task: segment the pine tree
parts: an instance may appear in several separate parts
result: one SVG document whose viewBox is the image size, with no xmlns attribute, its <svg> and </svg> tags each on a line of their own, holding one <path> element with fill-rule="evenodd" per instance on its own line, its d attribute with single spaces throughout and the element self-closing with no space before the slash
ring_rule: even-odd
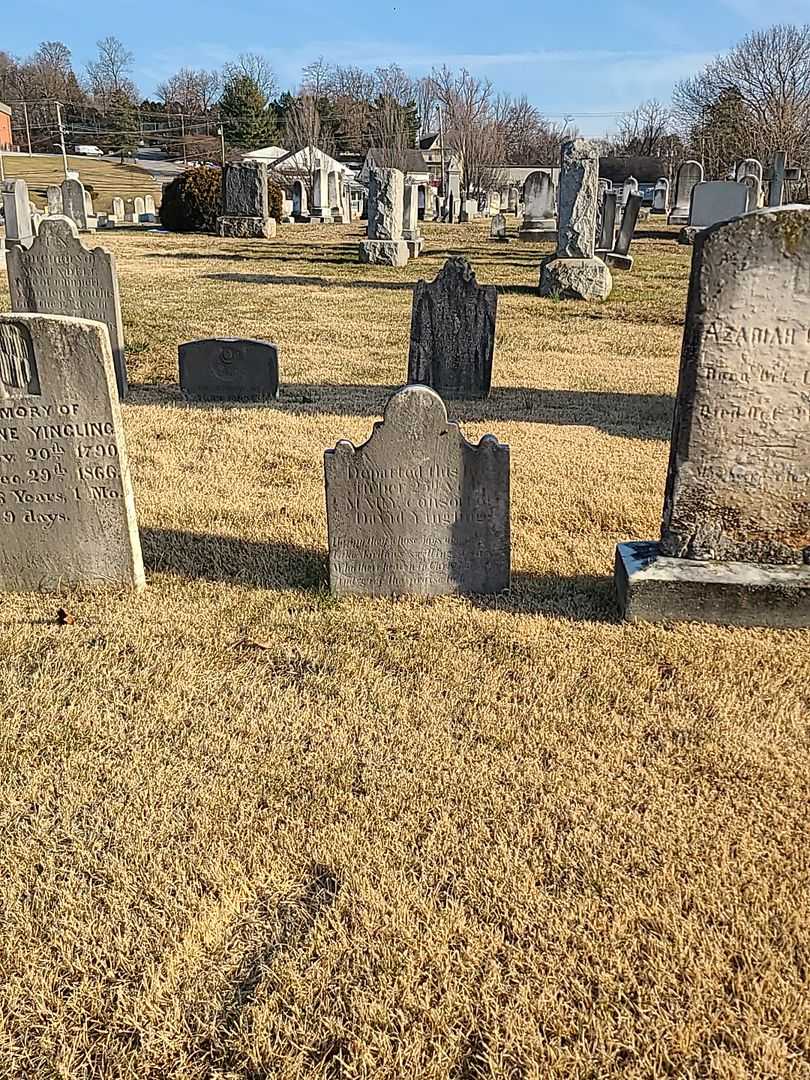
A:
<svg viewBox="0 0 810 1080">
<path fill-rule="evenodd" d="M 274 138 L 276 126 L 274 113 L 269 107 L 268 99 L 252 77 L 238 73 L 227 80 L 219 105 L 226 142 L 231 145 L 250 151 L 269 145 Z"/>
</svg>

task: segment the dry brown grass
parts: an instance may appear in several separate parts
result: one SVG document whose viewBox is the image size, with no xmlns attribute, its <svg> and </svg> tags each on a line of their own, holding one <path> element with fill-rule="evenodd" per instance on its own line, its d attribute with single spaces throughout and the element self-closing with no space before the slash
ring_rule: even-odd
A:
<svg viewBox="0 0 810 1080">
<path fill-rule="evenodd" d="M 124 410 L 150 581 L 144 596 L 6 597 L 1 608 L 2 924 L 0 935 L 0 1076 L 74 1078 L 485 1080 L 810 1077 L 807 634 L 695 627 L 629 626 L 616 622 L 609 583 L 615 542 L 657 534 L 690 251 L 664 239 L 637 242 L 638 271 L 620 278 L 607 305 L 553 304 L 533 294 L 539 248 L 488 244 L 484 227 L 427 228 L 428 256 L 400 272 L 359 266 L 353 254 L 360 227 L 283 227 L 272 244 L 132 233 L 101 238 L 118 255 L 134 397 Z M 363 439 L 406 368 L 410 291 L 386 287 L 435 274 L 448 250 L 469 250 L 481 280 L 502 285 L 493 399 L 454 410 L 470 438 L 492 431 L 513 446 L 514 590 L 496 600 L 334 601 L 326 591 L 322 451 L 341 437 Z M 210 333 L 264 336 L 280 343 L 284 391 L 277 406 L 218 408 L 183 405 L 175 389 L 177 342 Z M 76 623 L 56 625 L 58 605 L 68 605 Z"/>
</svg>

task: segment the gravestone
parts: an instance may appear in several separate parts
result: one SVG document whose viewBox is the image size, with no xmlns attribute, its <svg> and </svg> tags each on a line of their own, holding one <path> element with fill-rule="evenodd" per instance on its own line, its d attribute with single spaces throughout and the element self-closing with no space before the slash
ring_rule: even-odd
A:
<svg viewBox="0 0 810 1080">
<path fill-rule="evenodd" d="M 602 207 L 600 234 L 596 251 L 602 256 L 607 252 L 612 250 L 615 241 L 618 192 L 612 189 L 605 192 Z"/>
<path fill-rule="evenodd" d="M 744 183 L 733 181 L 710 181 L 697 183 L 693 189 L 689 221 L 690 228 L 705 228 L 725 221 L 756 208 L 754 203 L 755 195 L 752 189 Z"/>
<path fill-rule="evenodd" d="M 772 207 L 777 207 L 783 205 L 787 162 L 787 154 L 783 151 L 778 151 L 774 153 L 774 157 L 769 186 L 768 206 Z"/>
<path fill-rule="evenodd" d="M 156 217 L 156 208 L 154 198 L 151 194 L 144 196 L 144 204 L 145 214 L 149 216 L 153 219 Z"/>
<path fill-rule="evenodd" d="M 145 203 L 143 197 L 136 197 L 134 200 L 134 216 L 138 223 L 142 222 L 145 215 Z"/>
<path fill-rule="evenodd" d="M 259 161 L 248 161 L 227 165 L 223 170 L 222 187 L 223 213 L 217 220 L 218 232 L 221 237 L 255 239 L 270 239 L 276 235 L 276 222 L 269 214 L 267 163 Z"/>
<path fill-rule="evenodd" d="M 740 625 L 810 626 L 810 259 L 810 208 L 788 207 L 749 214 L 705 230 L 695 242 L 660 543 L 631 543 L 618 546 L 615 580 L 626 617 L 654 621 L 684 619 Z"/>
<path fill-rule="evenodd" d="M 342 224 L 344 220 L 344 216 L 341 195 L 341 179 L 340 175 L 337 171 L 333 170 L 328 173 L 328 189 L 329 205 L 332 221 L 337 224 Z"/>
<path fill-rule="evenodd" d="M 186 397 L 193 400 L 232 400 L 253 401 L 278 398 L 279 385 L 278 348 L 270 342 L 253 339 L 215 338 L 192 341 L 179 346 L 179 372 L 181 389 Z"/>
<path fill-rule="evenodd" d="M 29 248 L 34 241 L 34 230 L 27 186 L 26 182 L 20 178 L 2 181 L 2 197 L 5 226 L 5 239 L 9 249 L 13 247 Z"/>
<path fill-rule="evenodd" d="M 404 187 L 403 204 L 403 227 L 402 236 L 408 247 L 410 257 L 418 257 L 421 253 L 423 245 L 423 239 L 419 230 L 418 207 L 418 195 L 419 189 L 417 184 L 406 182 Z"/>
<path fill-rule="evenodd" d="M 110 585 L 140 589 L 145 584 L 133 496 L 107 329 L 96 323 L 64 317 L 0 314 L 0 591 L 59 590 L 66 586 Z"/>
<path fill-rule="evenodd" d="M 656 182 L 653 193 L 653 199 L 651 212 L 657 215 L 666 214 L 668 206 L 669 194 L 669 180 L 665 177 L 661 177 Z"/>
<path fill-rule="evenodd" d="M 763 202 L 763 166 L 757 159 L 745 159 L 738 165 L 735 178 L 738 182 L 745 183 L 751 188 L 754 194 L 750 209 L 755 209 L 761 207 Z"/>
<path fill-rule="evenodd" d="M 490 395 L 497 311 L 497 290 L 495 286 L 479 286 L 472 268 L 463 256 L 448 259 L 434 282 L 418 281 L 414 289 L 409 353 L 408 382 L 429 385 L 445 399 L 485 399 Z"/>
<path fill-rule="evenodd" d="M 124 200 L 118 196 L 112 199 L 112 216 L 115 218 L 116 222 L 123 222 L 125 218 L 125 207 Z"/>
<path fill-rule="evenodd" d="M 557 237 L 557 223 L 555 217 L 555 196 L 553 180 L 549 172 L 535 171 L 528 176 L 524 184 L 524 215 L 518 235 L 519 240 L 530 242 L 554 241 Z"/>
<path fill-rule="evenodd" d="M 16 312 L 65 315 L 104 323 L 108 330 L 119 394 L 123 399 L 128 391 L 118 281 L 114 256 L 99 248 L 87 249 L 80 242 L 75 225 L 67 217 L 53 216 L 43 220 L 38 234 L 29 250 L 9 252 L 8 273 L 12 310 Z"/>
<path fill-rule="evenodd" d="M 622 187 L 621 202 L 622 212 L 627 204 L 630 197 L 635 194 L 638 194 L 639 190 L 638 180 L 634 176 L 629 176 L 625 181 Z"/>
<path fill-rule="evenodd" d="M 689 221 L 692 191 L 696 184 L 703 181 L 703 167 L 699 161 L 687 160 L 680 165 L 676 176 L 674 204 L 668 216 L 668 224 L 675 224 L 686 225 Z"/>
<path fill-rule="evenodd" d="M 64 212 L 63 205 L 62 190 L 59 185 L 47 185 L 46 195 L 49 214 L 56 215 L 62 215 Z"/>
<path fill-rule="evenodd" d="M 605 253 L 602 257 L 608 266 L 614 269 L 631 270 L 633 265 L 633 257 L 628 254 L 637 222 L 643 197 L 639 194 L 631 194 L 625 207 L 618 235 L 613 250 Z"/>
<path fill-rule="evenodd" d="M 328 186 L 328 171 L 322 159 L 318 158 L 314 160 L 313 171 L 311 221 L 319 223 L 332 223 L 332 218 Z"/>
<path fill-rule="evenodd" d="M 380 169 L 372 167 L 369 178 L 368 239 L 359 245 L 359 259 L 361 263 L 379 264 L 401 267 L 408 263 L 409 251 L 406 241 L 402 239 L 402 226 L 404 207 L 404 174 L 397 169 Z"/>
<path fill-rule="evenodd" d="M 558 237 L 556 255 L 541 261 L 540 295 L 562 299 L 607 299 L 612 288 L 612 278 L 605 262 L 595 256 L 595 239 L 598 187 L 598 152 L 595 144 L 583 139 L 576 139 L 564 143 L 562 147 L 558 199 Z"/>
<path fill-rule="evenodd" d="M 66 178 L 61 185 L 64 214 L 74 223 L 79 231 L 89 231 L 86 207 L 85 192 L 83 186 L 79 180 L 71 178 Z"/>
<path fill-rule="evenodd" d="M 502 242 L 508 242 L 507 231 L 507 226 L 506 219 L 503 213 L 497 213 L 491 218 L 490 235 L 490 239 Z"/>
<path fill-rule="evenodd" d="M 331 591 L 337 595 L 352 594 L 383 596 L 498 593 L 510 586 L 509 448 L 487 434 L 476 447 L 465 440 L 456 423 L 449 423 L 443 401 L 431 388 L 412 385 L 396 393 L 388 402 L 383 422 L 375 424 L 371 438 L 359 448 L 344 439 L 324 454 Z"/>
</svg>

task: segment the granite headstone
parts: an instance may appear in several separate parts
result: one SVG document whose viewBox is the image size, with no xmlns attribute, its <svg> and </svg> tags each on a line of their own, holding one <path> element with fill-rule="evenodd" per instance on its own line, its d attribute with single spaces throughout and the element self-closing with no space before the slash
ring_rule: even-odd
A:
<svg viewBox="0 0 810 1080">
<path fill-rule="evenodd" d="M 179 346 L 179 369 L 181 389 L 186 397 L 193 400 L 265 400 L 277 398 L 279 389 L 278 347 L 269 342 L 255 339 L 213 338 L 192 341 Z"/>
</svg>

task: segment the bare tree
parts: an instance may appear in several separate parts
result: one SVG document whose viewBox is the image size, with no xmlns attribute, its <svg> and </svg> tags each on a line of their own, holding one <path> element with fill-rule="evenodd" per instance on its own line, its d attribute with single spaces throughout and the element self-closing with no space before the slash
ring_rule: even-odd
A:
<svg viewBox="0 0 810 1080">
<path fill-rule="evenodd" d="M 135 56 L 114 36 L 108 36 L 97 42 L 98 54 L 96 60 L 89 62 L 86 66 L 89 90 L 94 102 L 103 111 L 113 102 L 127 101 L 134 104 L 138 99 L 138 91 L 130 75 Z"/>
<path fill-rule="evenodd" d="M 810 166 L 810 25 L 801 26 L 786 24 L 751 33 L 726 54 L 717 58 L 696 75 L 677 84 L 673 94 L 675 116 L 692 151 L 703 157 L 708 175 L 721 175 L 741 157 L 755 156 L 765 160 L 774 150 L 785 150 L 790 158 Z"/>
<path fill-rule="evenodd" d="M 158 98 L 167 106 L 177 106 L 181 111 L 190 115 L 205 116 L 210 112 L 217 98 L 221 86 L 219 73 L 202 69 L 196 70 L 183 67 L 157 87 Z"/>
<path fill-rule="evenodd" d="M 284 138 L 291 151 L 300 153 L 301 160 L 299 168 L 293 173 L 286 169 L 284 175 L 287 181 L 292 174 L 303 183 L 311 201 L 313 172 L 318 150 L 333 156 L 336 150 L 334 135 L 330 127 L 323 125 L 316 98 L 307 94 L 291 99 L 284 117 Z"/>
<path fill-rule="evenodd" d="M 434 69 L 431 75 L 435 97 L 443 109 L 445 120 L 445 138 L 461 160 L 463 172 L 463 189 L 479 198 L 502 183 L 502 166 L 506 159 L 506 148 L 503 130 L 496 117 L 493 87 L 489 80 L 476 78 L 466 68 L 456 74 L 445 66 L 440 69 Z"/>
<path fill-rule="evenodd" d="M 265 97 L 269 99 L 275 95 L 278 89 L 278 83 L 272 68 L 266 59 L 258 53 L 241 53 L 235 61 L 224 65 L 221 78 L 221 83 L 243 76 L 253 80 Z"/>
<path fill-rule="evenodd" d="M 664 143 L 671 131 L 672 123 L 672 114 L 670 109 L 655 99 L 650 99 L 624 114 L 620 119 L 617 126 L 617 150 L 622 154 L 640 156 L 659 156 Z"/>
</svg>

